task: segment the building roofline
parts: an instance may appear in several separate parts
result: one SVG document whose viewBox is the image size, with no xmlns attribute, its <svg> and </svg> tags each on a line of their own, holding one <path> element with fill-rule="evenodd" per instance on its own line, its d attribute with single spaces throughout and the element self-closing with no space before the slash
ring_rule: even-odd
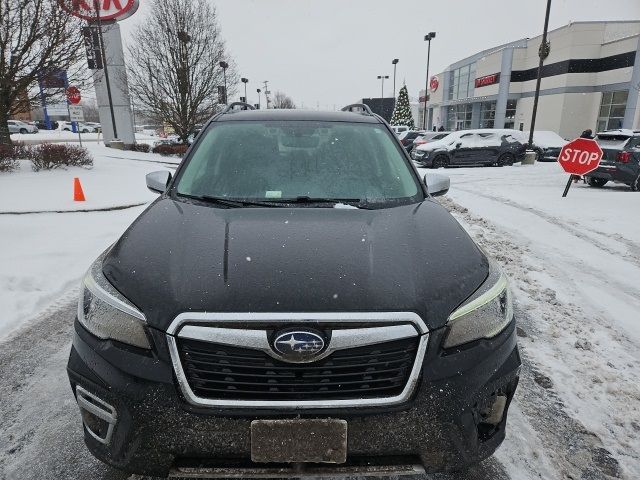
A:
<svg viewBox="0 0 640 480">
<path fill-rule="evenodd" d="M 527 48 L 529 42 L 542 37 L 542 34 L 531 37 L 525 37 L 515 41 L 510 42 L 483 50 L 477 53 L 464 58 L 447 66 L 441 73 L 450 71 L 473 62 L 483 57 L 511 47 L 516 48 Z M 548 31 L 549 34 L 557 31 L 568 28 L 574 25 L 595 24 L 640 24 L 640 19 L 635 20 L 614 20 L 592 21 L 574 21 Z M 603 43 L 608 44 L 636 36 L 639 34 L 637 34 Z"/>
</svg>

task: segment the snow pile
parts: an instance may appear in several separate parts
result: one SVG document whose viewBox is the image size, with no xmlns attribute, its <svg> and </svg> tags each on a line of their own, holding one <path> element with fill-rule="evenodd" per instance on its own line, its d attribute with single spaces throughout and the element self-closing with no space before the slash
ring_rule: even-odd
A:
<svg viewBox="0 0 640 480">
<path fill-rule="evenodd" d="M 510 277 L 518 303 L 522 352 L 531 369 L 530 380 L 552 392 L 551 401 L 540 409 L 559 408 L 568 425 L 578 425 L 574 429 L 585 444 L 593 444 L 583 467 L 587 468 L 604 455 L 603 463 L 619 465 L 628 478 L 640 478 L 640 325 L 640 222 L 634 221 L 640 208 L 640 195 L 623 186 L 608 186 L 603 189 L 594 189 L 580 183 L 573 186 L 567 198 L 560 198 L 567 177 L 557 164 L 538 164 L 531 167 L 486 168 L 447 170 L 452 182 L 449 198 L 462 207 L 454 212 L 470 232 L 503 266 Z M 564 441 L 552 442 L 554 427 L 536 426 L 535 411 L 526 426 L 519 418 L 517 429 L 531 428 L 546 431 L 537 454 L 553 459 L 562 472 L 571 472 L 577 459 L 554 451 L 562 447 Z M 575 438 L 565 438 L 564 445 L 575 445 Z M 526 386 L 519 395 L 526 395 Z"/>
<path fill-rule="evenodd" d="M 143 210 L 144 206 L 114 211 L 79 213 L 74 210 L 117 208 L 148 203 L 158 197 L 146 189 L 145 174 L 175 166 L 165 163 L 179 160 L 147 154 L 114 150 L 93 144 L 88 147 L 94 157 L 94 169 L 71 168 L 63 170 L 32 172 L 28 164 L 22 165 L 20 171 L 0 174 L 0 302 L 0 337 L 19 326 L 77 284 L 93 259 L 114 241 Z M 87 202 L 72 202 L 74 176 L 81 178 Z M 58 210 L 71 212 L 15 215 L 7 212 L 52 211 Z"/>
</svg>

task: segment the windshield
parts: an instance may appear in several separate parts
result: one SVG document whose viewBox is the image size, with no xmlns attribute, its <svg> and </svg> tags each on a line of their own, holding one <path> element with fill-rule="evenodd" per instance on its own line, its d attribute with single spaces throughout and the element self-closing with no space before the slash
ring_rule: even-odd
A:
<svg viewBox="0 0 640 480">
<path fill-rule="evenodd" d="M 289 122 L 285 121 L 232 121 L 215 123 L 204 132 L 194 152 L 177 179 L 176 191 L 178 195 L 197 197 L 213 197 L 249 201 L 284 202 L 301 198 L 330 200 L 351 199 L 379 206 L 412 203 L 423 198 L 416 176 L 412 173 L 395 140 L 383 126 L 378 124 L 304 121 Z"/>
</svg>

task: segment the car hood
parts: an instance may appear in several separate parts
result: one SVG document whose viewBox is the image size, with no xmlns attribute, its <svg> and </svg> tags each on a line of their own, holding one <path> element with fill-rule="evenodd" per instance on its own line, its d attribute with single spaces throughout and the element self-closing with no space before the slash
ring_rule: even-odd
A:
<svg viewBox="0 0 640 480">
<path fill-rule="evenodd" d="M 442 140 L 430 141 L 424 144 L 417 146 L 416 148 L 423 151 L 432 151 L 438 149 L 448 149 L 451 145 L 452 140 L 448 139 L 447 141 Z"/>
<path fill-rule="evenodd" d="M 429 200 L 419 204 L 376 210 L 321 208 L 246 208 L 226 209 L 162 198 L 150 206 L 130 227 L 105 257 L 102 270 L 110 282 L 143 312 L 151 326 L 165 330 L 178 314 L 189 311 L 228 312 L 333 312 L 360 311 L 410 311 L 418 313 L 431 329 L 443 326 L 451 312 L 473 293 L 488 276 L 488 260 L 453 217 L 439 203 Z"/>
</svg>

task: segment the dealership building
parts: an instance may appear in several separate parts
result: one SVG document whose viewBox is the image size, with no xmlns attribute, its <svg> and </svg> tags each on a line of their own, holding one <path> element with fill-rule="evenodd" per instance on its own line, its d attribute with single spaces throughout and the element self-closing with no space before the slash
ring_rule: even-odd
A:
<svg viewBox="0 0 640 480">
<path fill-rule="evenodd" d="M 576 137 L 587 128 L 597 131 L 615 128 L 640 129 L 640 20 L 635 21 L 576 22 L 549 32 L 550 52 L 544 64 L 536 125 L 536 130 L 552 130 L 567 138 Z M 429 129 L 443 126 L 448 130 L 479 128 L 513 128 L 527 131 L 530 127 L 538 69 L 541 36 L 530 39 L 523 39 L 483 51 L 450 65 L 445 71 L 430 78 L 427 111 L 427 125 Z M 420 125 L 423 120 L 424 110 L 422 105 L 419 110 Z"/>
</svg>

